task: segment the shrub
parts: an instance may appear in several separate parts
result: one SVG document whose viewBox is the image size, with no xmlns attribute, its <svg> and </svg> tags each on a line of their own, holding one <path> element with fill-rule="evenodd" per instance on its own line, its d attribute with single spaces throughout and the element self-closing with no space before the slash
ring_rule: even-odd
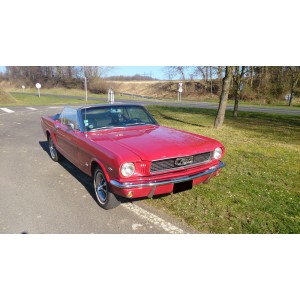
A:
<svg viewBox="0 0 300 300">
<path fill-rule="evenodd" d="M 105 81 L 102 79 L 98 78 L 94 78 L 93 80 L 92 78 L 88 84 L 88 88 L 90 92 L 97 94 L 104 94 L 108 93 L 109 88 L 111 88 L 115 89 L 115 87 L 114 83 Z"/>
</svg>

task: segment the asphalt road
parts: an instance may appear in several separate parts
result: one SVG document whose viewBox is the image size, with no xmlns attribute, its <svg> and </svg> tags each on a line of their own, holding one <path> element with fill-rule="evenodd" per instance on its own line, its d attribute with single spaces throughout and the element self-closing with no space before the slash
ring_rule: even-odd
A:
<svg viewBox="0 0 300 300">
<path fill-rule="evenodd" d="M 52 115 L 60 112 L 61 108 L 57 107 L 0 107 L 0 224 L 0 233 L 146 233 L 195 233 L 195 231 L 165 213 L 151 207 L 146 201 L 160 201 L 158 200 L 148 200 L 123 203 L 115 209 L 107 211 L 100 208 L 94 199 L 91 179 L 66 160 L 57 164 L 50 159 L 48 151 L 48 144 L 40 126 L 41 115 Z"/>
</svg>

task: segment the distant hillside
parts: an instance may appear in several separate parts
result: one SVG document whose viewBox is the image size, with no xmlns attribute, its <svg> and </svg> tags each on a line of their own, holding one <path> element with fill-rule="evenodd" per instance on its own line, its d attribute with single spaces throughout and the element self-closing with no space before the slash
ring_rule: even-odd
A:
<svg viewBox="0 0 300 300">
<path fill-rule="evenodd" d="M 144 96 L 148 96 L 153 97 L 159 99 L 177 98 L 178 86 L 178 82 L 174 81 L 129 81 L 125 82 L 115 81 L 107 81 L 106 84 L 111 86 L 117 93 L 130 93 Z M 183 86 L 182 98 L 187 99 L 191 99 L 198 100 L 204 97 L 210 96 L 210 94 L 204 91 L 204 86 L 199 82 L 186 82 Z M 215 86 L 215 92 L 218 92 L 218 88 L 219 87 Z M 213 97 L 218 97 L 214 92 Z"/>
<path fill-rule="evenodd" d="M 17 103 L 17 100 L 12 96 L 8 93 L 4 91 L 1 88 L 0 90 L 0 105 L 4 105 L 9 104 Z"/>
</svg>

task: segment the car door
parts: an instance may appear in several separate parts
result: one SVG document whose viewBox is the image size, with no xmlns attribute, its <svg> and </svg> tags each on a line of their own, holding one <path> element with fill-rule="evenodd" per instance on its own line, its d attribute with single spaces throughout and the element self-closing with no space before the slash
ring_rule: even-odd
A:
<svg viewBox="0 0 300 300">
<path fill-rule="evenodd" d="M 56 134 L 58 146 L 59 151 L 69 160 L 77 166 L 78 160 L 78 155 L 77 151 L 78 145 L 78 139 L 79 127 L 77 119 L 77 110 L 72 108 L 65 108 L 62 113 L 60 119 L 60 123 L 57 124 L 56 129 Z"/>
</svg>

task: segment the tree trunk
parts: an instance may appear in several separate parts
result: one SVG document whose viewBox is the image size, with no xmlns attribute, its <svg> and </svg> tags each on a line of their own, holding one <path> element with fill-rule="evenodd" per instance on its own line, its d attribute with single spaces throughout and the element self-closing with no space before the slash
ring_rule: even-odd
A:
<svg viewBox="0 0 300 300">
<path fill-rule="evenodd" d="M 233 115 L 234 118 L 237 118 L 238 114 L 239 103 L 240 95 L 240 88 L 238 85 L 238 89 L 236 94 L 234 106 Z"/>
<path fill-rule="evenodd" d="M 254 72 L 254 68 L 252 65 L 250 68 L 250 85 L 252 89 L 253 83 L 253 78 Z"/>
<path fill-rule="evenodd" d="M 291 74 L 291 90 L 289 102 L 289 106 L 292 106 L 292 101 L 295 90 L 298 82 L 299 74 L 299 69 L 296 65 L 296 67 L 289 67 Z"/>
<path fill-rule="evenodd" d="M 290 96 L 291 94 L 289 101 L 289 106 L 292 106 L 292 102 L 294 91 L 296 87 L 298 82 L 298 78 L 296 78 L 295 81 L 293 81 L 291 89 L 291 91 Z"/>
<path fill-rule="evenodd" d="M 246 68 L 247 67 L 242 66 L 240 70 L 240 67 L 238 66 L 236 67 L 235 68 L 235 73 L 233 77 L 235 85 L 235 101 L 233 113 L 233 117 L 237 118 L 238 112 L 239 102 L 241 94 L 241 86 L 244 74 L 245 74 Z"/>
<path fill-rule="evenodd" d="M 234 67 L 232 66 L 227 66 L 225 72 L 225 76 L 223 79 L 222 88 L 222 92 L 220 98 L 219 106 L 217 115 L 214 124 L 214 128 L 218 129 L 222 126 L 224 121 L 228 97 L 231 83 L 233 75 L 233 71 Z"/>
<path fill-rule="evenodd" d="M 212 68 L 210 65 L 210 96 L 212 99 L 213 94 L 212 96 L 213 93 L 213 89 L 212 78 Z"/>
</svg>

